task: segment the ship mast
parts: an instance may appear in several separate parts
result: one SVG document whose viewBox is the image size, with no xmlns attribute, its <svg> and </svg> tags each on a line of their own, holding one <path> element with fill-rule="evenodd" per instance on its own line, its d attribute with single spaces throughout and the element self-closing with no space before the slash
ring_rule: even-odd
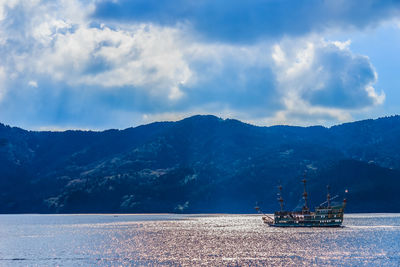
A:
<svg viewBox="0 0 400 267">
<path fill-rule="evenodd" d="M 328 207 L 331 207 L 331 198 L 330 191 L 330 187 L 331 186 L 327 185 L 327 201 Z"/>
<path fill-rule="evenodd" d="M 279 185 L 279 194 L 280 198 L 279 196 L 278 200 L 280 203 L 280 211 L 283 212 L 283 205 L 284 205 L 283 203 L 284 201 L 282 197 L 282 187 L 283 186 Z"/>
<path fill-rule="evenodd" d="M 347 199 L 346 196 L 348 192 L 348 191 L 349 190 L 345 189 L 345 196 L 343 202 L 343 208 L 345 208 L 347 203 Z"/>
<path fill-rule="evenodd" d="M 308 211 L 309 209 L 307 203 L 307 197 L 308 195 L 306 189 L 306 180 L 304 176 L 304 179 L 302 181 L 304 185 L 304 193 L 303 191 L 304 204 L 303 211 Z"/>
</svg>

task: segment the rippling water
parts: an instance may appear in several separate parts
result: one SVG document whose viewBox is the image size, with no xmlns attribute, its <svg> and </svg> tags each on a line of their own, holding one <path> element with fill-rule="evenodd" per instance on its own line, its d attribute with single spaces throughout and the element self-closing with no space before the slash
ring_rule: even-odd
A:
<svg viewBox="0 0 400 267">
<path fill-rule="evenodd" d="M 293 265 L 338 266 L 400 266 L 400 214 L 362 214 L 360 215 L 345 215 L 344 228 L 333 229 L 323 228 L 272 228 L 262 223 L 260 216 L 256 215 L 0 215 L 0 266 L 71 266 L 168 265 L 191 266 L 195 265 L 214 266 L 272 265 L 283 266 Z"/>
</svg>

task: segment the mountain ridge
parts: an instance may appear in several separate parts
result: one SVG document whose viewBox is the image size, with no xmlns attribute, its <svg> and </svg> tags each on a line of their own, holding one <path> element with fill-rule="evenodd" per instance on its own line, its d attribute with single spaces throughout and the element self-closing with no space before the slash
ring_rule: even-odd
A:
<svg viewBox="0 0 400 267">
<path fill-rule="evenodd" d="M 175 122 L 157 122 L 121 130 L 90 131 L 72 130 L 58 132 L 44 131 L 27 131 L 20 128 L 0 124 L 0 204 L 0 213 L 40 212 L 45 213 L 97 212 L 250 212 L 257 200 L 268 212 L 277 208 L 275 196 L 276 186 L 280 180 L 288 194 L 285 198 L 289 210 L 298 206 L 301 190 L 299 183 L 305 170 L 310 181 L 310 196 L 319 195 L 312 204 L 317 205 L 327 182 L 335 189 L 334 181 L 330 177 L 339 173 L 348 183 L 335 188 L 342 194 L 345 188 L 350 190 L 348 210 L 355 212 L 374 212 L 385 211 L 398 212 L 400 198 L 385 186 L 387 181 L 393 187 L 400 186 L 400 116 L 371 119 L 329 127 L 319 126 L 302 127 L 281 125 L 260 127 L 231 119 L 222 119 L 212 115 L 197 115 Z M 367 196 L 374 194 L 371 184 L 378 188 L 386 188 L 389 193 L 386 198 L 382 195 L 379 201 L 369 201 Z M 365 179 L 361 179 L 357 173 L 364 173 Z M 373 177 L 367 173 L 375 173 Z"/>
<path fill-rule="evenodd" d="M 380 117 L 372 119 L 373 118 L 359 120 L 350 122 L 346 122 L 330 126 L 316 125 L 303 126 L 297 125 L 282 124 L 268 125 L 257 125 L 246 122 L 241 121 L 237 119 L 227 118 L 224 119 L 215 115 L 209 114 L 199 114 L 197 115 L 193 115 L 176 121 L 170 120 L 156 121 L 145 124 L 138 125 L 120 129 L 116 128 L 111 128 L 102 130 L 86 129 L 76 129 L 54 130 L 33 130 L 25 129 L 19 126 L 14 126 L 0 122 L 0 127 L 7 128 L 12 128 L 30 132 L 77 132 L 75 131 L 84 132 L 96 132 L 119 131 L 123 131 L 137 128 L 147 126 L 154 124 L 164 124 L 179 122 L 189 120 L 194 120 L 198 118 L 212 118 L 223 121 L 234 121 L 255 127 L 267 128 L 272 127 L 284 127 L 305 128 L 322 127 L 320 128 L 330 129 L 334 127 L 338 127 L 358 123 L 370 122 L 374 122 L 391 118 L 400 119 L 400 115 L 393 115 Z"/>
</svg>

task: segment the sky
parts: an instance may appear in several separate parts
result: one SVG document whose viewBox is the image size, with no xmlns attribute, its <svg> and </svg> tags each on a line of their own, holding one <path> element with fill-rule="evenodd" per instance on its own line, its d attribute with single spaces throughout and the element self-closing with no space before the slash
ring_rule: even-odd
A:
<svg viewBox="0 0 400 267">
<path fill-rule="evenodd" d="M 93 129 L 124 128 L 158 121 L 177 120 L 196 114 L 211 114 L 224 118 L 232 118 L 262 126 L 282 124 L 303 126 L 320 125 L 328 126 L 358 120 L 400 114 L 400 0 L 144 0 L 0 0 L 0 122 L 33 130 Z"/>
</svg>

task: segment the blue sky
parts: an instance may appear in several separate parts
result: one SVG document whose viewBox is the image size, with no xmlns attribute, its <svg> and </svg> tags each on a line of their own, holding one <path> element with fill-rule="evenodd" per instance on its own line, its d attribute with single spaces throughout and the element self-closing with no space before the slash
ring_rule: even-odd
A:
<svg viewBox="0 0 400 267">
<path fill-rule="evenodd" d="M 84 0 L 5 0 L 0 3 L 0 122 L 34 130 L 91 129 L 124 128 L 161 120 L 177 120 L 194 114 L 212 114 L 226 118 L 235 118 L 258 125 L 288 124 L 293 125 L 331 125 L 355 120 L 400 114 L 400 93 L 398 88 L 400 73 L 400 1 L 370 0 L 229 0 Z"/>
</svg>

